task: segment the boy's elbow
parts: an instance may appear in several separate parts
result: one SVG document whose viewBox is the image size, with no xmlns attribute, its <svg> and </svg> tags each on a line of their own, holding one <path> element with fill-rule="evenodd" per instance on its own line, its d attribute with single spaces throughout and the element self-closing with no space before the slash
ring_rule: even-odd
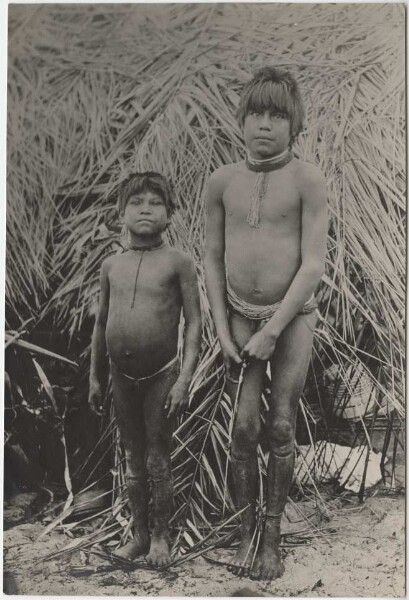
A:
<svg viewBox="0 0 409 600">
<path fill-rule="evenodd" d="M 107 315 L 103 314 L 104 315 L 98 314 L 95 321 L 95 329 L 105 331 L 107 322 Z"/>
<path fill-rule="evenodd" d="M 209 251 L 206 251 L 204 258 L 204 264 L 205 274 L 207 275 L 212 266 L 212 265 L 214 262 Z"/>
<path fill-rule="evenodd" d="M 195 336 L 199 341 L 200 342 L 202 334 L 202 329 L 203 327 L 201 315 L 198 315 L 195 320 L 194 324 L 194 328 L 196 336 Z"/>
<path fill-rule="evenodd" d="M 200 311 L 195 312 L 196 314 L 185 317 L 186 321 L 186 331 L 192 335 L 201 335 L 202 329 L 202 319 Z"/>
<path fill-rule="evenodd" d="M 322 276 L 324 275 L 325 269 L 325 265 L 324 263 L 321 263 L 317 264 L 314 270 L 314 275 L 317 280 L 317 282 L 321 280 Z"/>
<path fill-rule="evenodd" d="M 199 315 L 190 323 L 192 339 L 194 340 L 194 342 L 197 352 L 198 353 L 200 349 L 201 340 L 202 336 L 202 319 L 200 315 Z"/>
<path fill-rule="evenodd" d="M 325 263 L 321 261 L 313 261 L 305 265 L 305 269 L 306 273 L 311 280 L 315 280 L 318 282 L 321 278 L 323 275 L 325 271 Z"/>
<path fill-rule="evenodd" d="M 205 271 L 209 271 L 211 269 L 216 265 L 224 263 L 223 262 L 223 255 L 219 252 L 214 250 L 214 249 L 209 248 L 205 251 L 204 262 Z"/>
</svg>

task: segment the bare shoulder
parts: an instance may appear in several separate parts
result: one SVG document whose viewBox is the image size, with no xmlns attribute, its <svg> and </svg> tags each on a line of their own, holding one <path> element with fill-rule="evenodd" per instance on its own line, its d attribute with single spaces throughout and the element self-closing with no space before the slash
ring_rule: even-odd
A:
<svg viewBox="0 0 409 600">
<path fill-rule="evenodd" d="M 326 184 L 323 172 L 314 164 L 296 159 L 294 167 L 295 167 L 295 180 L 301 199 L 308 204 L 315 205 L 316 207 L 323 206 L 326 202 Z"/>
<path fill-rule="evenodd" d="M 104 259 L 101 265 L 101 273 L 107 275 L 115 264 L 118 263 L 118 259 L 122 259 L 121 258 L 122 255 L 112 254 L 114 255 L 110 255 Z"/>
<path fill-rule="evenodd" d="M 233 163 L 221 166 L 214 171 L 209 178 L 208 183 L 209 194 L 210 198 L 221 198 L 224 192 L 235 175 L 242 170 L 243 170 L 244 162 L 237 163 Z"/>
<path fill-rule="evenodd" d="M 197 278 L 196 268 L 192 256 L 188 253 L 178 249 L 167 246 L 166 250 L 171 260 L 172 268 L 174 269 L 174 273 L 177 277 L 180 284 L 182 286 L 187 282 L 194 282 Z"/>
<path fill-rule="evenodd" d="M 190 254 L 181 250 L 167 246 L 167 251 L 176 271 L 180 274 L 185 273 L 189 273 L 195 270 L 194 262 Z"/>
<path fill-rule="evenodd" d="M 296 178 L 298 185 L 303 186 L 318 186 L 325 185 L 325 178 L 323 173 L 320 168 L 313 164 L 308 162 L 297 159 L 294 161 L 295 165 L 295 172 Z"/>
</svg>

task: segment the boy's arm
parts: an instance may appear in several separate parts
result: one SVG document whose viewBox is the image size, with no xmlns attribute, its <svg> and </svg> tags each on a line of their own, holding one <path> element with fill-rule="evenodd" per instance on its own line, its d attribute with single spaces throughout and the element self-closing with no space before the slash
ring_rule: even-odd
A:
<svg viewBox="0 0 409 600">
<path fill-rule="evenodd" d="M 220 169 L 213 173 L 208 182 L 206 224 L 206 243 L 205 262 L 206 288 L 218 337 L 222 351 L 225 365 L 228 375 L 233 362 L 240 365 L 241 361 L 238 350 L 231 337 L 228 320 L 226 302 L 225 242 L 225 216 L 222 198 L 225 185 L 225 176 Z"/>
<path fill-rule="evenodd" d="M 328 223 L 327 216 L 327 206 L 325 180 L 322 173 L 315 167 L 311 165 L 302 165 L 298 183 L 301 195 L 302 207 L 301 244 L 301 264 L 278 310 L 262 330 L 251 339 L 244 349 L 243 354 L 265 360 L 274 352 L 275 342 L 282 332 L 296 315 L 311 296 L 319 282 L 325 267 L 326 244 Z M 270 349 L 268 353 L 267 348 L 270 343 Z"/>
<path fill-rule="evenodd" d="M 101 268 L 100 279 L 100 289 L 99 306 L 94 327 L 91 345 L 91 359 L 89 389 L 89 403 L 92 410 L 98 415 L 102 414 L 101 408 L 102 396 L 102 388 L 105 388 L 107 377 L 107 352 L 105 334 L 106 324 L 108 315 L 109 301 L 108 261 L 104 261 Z"/>
<path fill-rule="evenodd" d="M 185 329 L 183 355 L 183 362 L 179 376 L 170 393 L 165 404 L 165 410 L 168 410 L 168 416 L 174 416 L 179 414 L 187 403 L 188 399 L 188 391 L 199 356 L 202 326 L 200 302 L 196 270 L 193 261 L 186 255 L 182 255 L 179 260 L 179 277 L 183 311 L 185 322 Z"/>
</svg>

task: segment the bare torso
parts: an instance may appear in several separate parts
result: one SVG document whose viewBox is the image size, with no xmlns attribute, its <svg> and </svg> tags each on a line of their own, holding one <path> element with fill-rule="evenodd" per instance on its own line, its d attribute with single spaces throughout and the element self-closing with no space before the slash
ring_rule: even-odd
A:
<svg viewBox="0 0 409 600">
<path fill-rule="evenodd" d="M 158 249 L 144 252 L 137 282 L 134 306 L 131 307 L 138 264 L 142 251 L 129 251 L 121 255 L 112 257 L 108 274 L 110 291 L 108 317 L 106 329 L 106 339 L 109 356 L 118 368 L 130 376 L 139 377 L 150 375 L 162 367 L 177 354 L 178 332 L 182 303 L 179 280 L 176 264 L 176 251 L 167 246 Z"/>
<path fill-rule="evenodd" d="M 229 166 L 230 172 L 223 196 L 223 202 L 225 213 L 225 252 L 226 270 L 231 286 L 242 299 L 254 304 L 265 305 L 281 300 L 284 296 L 301 264 L 301 198 L 296 182 L 296 173 L 299 162 L 296 158 L 281 169 L 267 173 L 267 188 L 260 207 L 260 228 L 251 227 L 246 220 L 250 205 L 256 173 L 248 170 L 244 163 L 239 163 Z"/>
</svg>

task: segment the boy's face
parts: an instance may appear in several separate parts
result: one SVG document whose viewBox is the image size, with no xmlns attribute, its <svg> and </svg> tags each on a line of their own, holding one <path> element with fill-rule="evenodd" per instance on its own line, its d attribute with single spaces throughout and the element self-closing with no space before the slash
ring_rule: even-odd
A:
<svg viewBox="0 0 409 600">
<path fill-rule="evenodd" d="M 278 155 L 287 149 L 289 146 L 291 135 L 290 126 L 290 122 L 287 116 L 273 111 L 266 111 L 259 113 L 255 112 L 251 112 L 246 115 L 244 122 L 243 133 L 246 146 L 251 156 L 256 159 L 264 159 Z"/>
<path fill-rule="evenodd" d="M 129 231 L 137 235 L 144 236 L 150 236 L 160 234 L 165 230 L 168 223 L 168 218 L 166 206 L 162 197 L 158 194 L 148 190 L 132 194 L 129 198 L 126 205 L 124 215 L 124 222 Z"/>
</svg>

